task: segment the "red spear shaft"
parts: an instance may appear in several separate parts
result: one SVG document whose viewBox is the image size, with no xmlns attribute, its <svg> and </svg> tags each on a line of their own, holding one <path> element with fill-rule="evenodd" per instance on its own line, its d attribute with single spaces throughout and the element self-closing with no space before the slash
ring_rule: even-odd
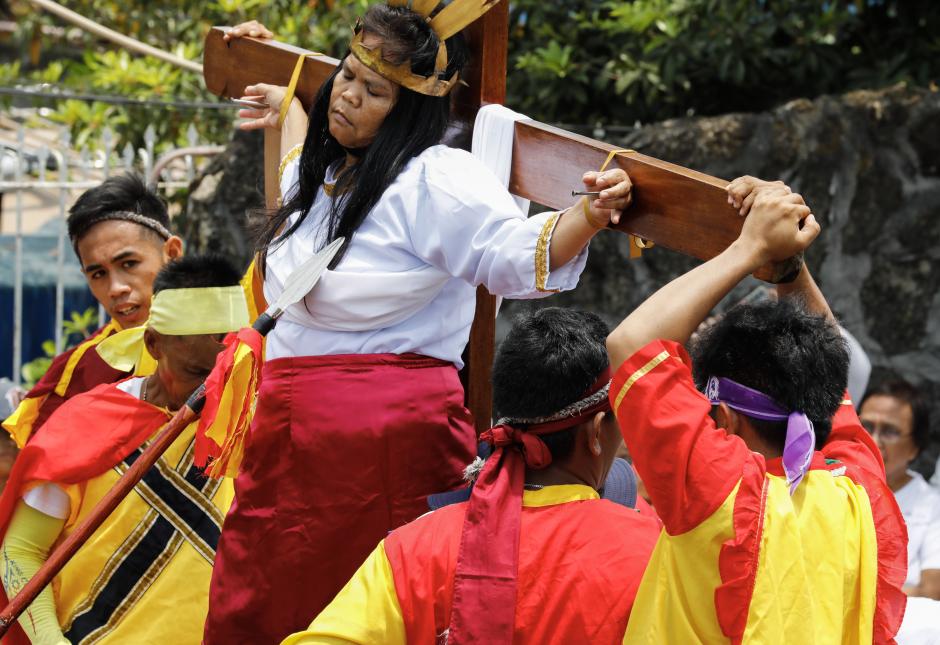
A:
<svg viewBox="0 0 940 645">
<path fill-rule="evenodd" d="M 13 623 L 109 516 L 190 423 L 197 418 L 205 403 L 205 385 L 201 385 L 167 424 L 154 441 L 122 476 L 115 486 L 100 500 L 82 524 L 57 547 L 38 571 L 0 613 L 0 638 L 4 635 Z M 267 335 L 288 306 L 303 298 L 313 287 L 343 243 L 344 238 L 338 238 L 295 269 L 287 279 L 285 289 L 274 303 L 251 326 L 263 336 Z"/>
<path fill-rule="evenodd" d="M 116 508 L 189 424 L 196 419 L 205 402 L 204 386 L 200 386 L 167 424 L 154 441 L 141 455 L 100 501 L 86 518 L 53 552 L 38 571 L 9 603 L 0 615 L 0 638 L 4 635 L 19 616 L 33 601 Z"/>
</svg>

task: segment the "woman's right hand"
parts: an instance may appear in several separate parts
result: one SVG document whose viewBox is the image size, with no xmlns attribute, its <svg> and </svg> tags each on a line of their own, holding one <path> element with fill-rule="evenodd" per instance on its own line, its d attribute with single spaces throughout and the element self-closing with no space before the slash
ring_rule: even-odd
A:
<svg viewBox="0 0 940 645">
<path fill-rule="evenodd" d="M 223 41 L 228 42 L 239 37 L 273 38 L 274 34 L 262 24 L 254 19 L 240 24 L 228 30 L 223 36 Z"/>
<path fill-rule="evenodd" d="M 279 122 L 281 107 L 287 92 L 287 87 L 260 83 L 245 87 L 245 95 L 242 99 L 266 104 L 267 108 L 244 108 L 239 110 L 238 117 L 246 120 L 238 124 L 241 130 L 251 130 L 267 128 L 280 129 Z M 299 106 L 299 102 L 294 96 L 293 101 L 297 101 Z"/>
</svg>

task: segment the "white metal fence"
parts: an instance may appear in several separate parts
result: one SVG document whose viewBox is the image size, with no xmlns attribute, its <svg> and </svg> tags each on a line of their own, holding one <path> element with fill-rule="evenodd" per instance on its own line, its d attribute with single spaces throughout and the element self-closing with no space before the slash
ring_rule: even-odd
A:
<svg viewBox="0 0 940 645">
<path fill-rule="evenodd" d="M 12 378 L 16 384 L 20 384 L 23 347 L 23 284 L 25 220 L 24 196 L 30 192 L 50 198 L 54 205 L 51 210 L 57 226 L 55 325 L 55 345 L 57 354 L 63 350 L 64 341 L 61 322 L 64 318 L 65 284 L 65 258 L 68 251 L 66 219 L 69 207 L 82 192 L 99 184 L 110 175 L 120 172 L 139 172 L 153 187 L 166 192 L 188 187 L 196 175 L 196 159 L 217 154 L 223 150 L 222 146 L 198 145 L 196 129 L 191 125 L 187 133 L 189 147 L 174 149 L 155 159 L 156 138 L 152 126 L 145 131 L 144 146 L 136 150 L 128 143 L 118 150 L 114 133 L 107 127 L 101 134 L 99 148 L 75 150 L 67 129 L 45 129 L 29 128 L 5 116 L 0 118 L 0 192 L 3 196 L 3 219 L 10 215 L 9 198 L 12 194 L 14 224 L 13 301 Z M 99 324 L 105 320 L 105 311 L 99 306 Z"/>
</svg>

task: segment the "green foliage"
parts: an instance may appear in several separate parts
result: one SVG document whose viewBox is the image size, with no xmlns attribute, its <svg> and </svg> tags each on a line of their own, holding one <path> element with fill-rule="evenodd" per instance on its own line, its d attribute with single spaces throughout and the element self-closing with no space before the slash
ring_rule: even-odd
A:
<svg viewBox="0 0 940 645">
<path fill-rule="evenodd" d="M 62 322 L 63 335 L 66 348 L 72 347 L 91 335 L 97 327 L 97 312 L 95 308 L 88 308 L 83 313 L 71 312 L 70 319 Z M 56 348 L 53 340 L 47 340 L 42 343 L 44 355 L 22 365 L 21 372 L 26 389 L 32 388 L 39 381 L 49 368 L 56 353 Z"/>
<path fill-rule="evenodd" d="M 509 102 L 517 109 L 546 121 L 626 123 L 656 120 L 693 113 L 713 114 L 731 111 L 765 109 L 789 99 L 903 82 L 928 86 L 940 76 L 940 4 L 924 0 L 867 0 L 820 2 L 813 0 L 632 0 L 569 0 L 562 2 L 514 0 L 511 5 Z"/>
<path fill-rule="evenodd" d="M 344 53 L 355 19 L 369 3 L 365 0 L 316 0 L 214 0 L 206 3 L 189 0 L 165 0 L 160 2 L 128 1 L 72 0 L 67 7 L 114 30 L 190 60 L 200 61 L 204 37 L 212 25 L 234 25 L 253 18 L 271 27 L 281 40 L 336 56 Z M 0 64 L 0 85 L 55 83 L 59 90 L 144 100 L 214 102 L 218 99 L 205 90 L 202 76 L 156 59 L 140 56 L 67 26 L 66 37 L 41 36 L 40 26 L 64 26 L 62 22 L 22 1 L 12 4 L 17 17 L 14 41 L 19 59 Z M 149 124 L 155 126 L 159 153 L 162 148 L 185 145 L 187 128 L 194 123 L 203 141 L 226 142 L 236 115 L 233 109 L 170 108 L 162 106 L 118 105 L 80 101 L 62 101 L 52 105 L 51 119 L 69 126 L 76 147 L 96 141 L 106 123 L 117 132 L 119 150 L 128 141 L 136 148 L 143 147 L 143 133 Z"/>
<path fill-rule="evenodd" d="M 20 77 L 21 72 L 20 69 L 20 64 L 17 60 L 13 62 L 0 64 L 0 82 L 4 85 L 9 85 L 16 82 Z"/>
<path fill-rule="evenodd" d="M 114 129 L 119 128 L 127 123 L 129 116 L 116 106 L 99 102 L 89 102 L 78 100 L 67 100 L 59 103 L 57 109 L 48 115 L 51 120 L 68 126 L 73 136 L 72 141 L 75 148 L 80 148 L 88 144 L 90 139 L 100 133 L 104 127 L 109 126 Z"/>
<path fill-rule="evenodd" d="M 69 320 L 65 320 L 62 324 L 63 334 L 67 342 L 74 337 L 78 337 L 78 343 L 87 338 L 96 330 L 98 320 L 96 308 L 89 307 L 83 313 L 71 312 Z"/>
<path fill-rule="evenodd" d="M 903 82 L 927 86 L 937 82 L 940 68 L 940 3 L 929 0 L 630 0 L 504 0 L 511 3 L 509 104 L 541 120 L 575 123 L 634 123 L 690 114 L 765 109 L 789 99 Z M 172 0 L 70 0 L 69 8 L 120 32 L 194 61 L 200 58 L 204 36 L 211 25 L 232 25 L 254 18 L 270 27 L 281 40 L 338 57 L 344 53 L 355 18 L 370 4 L 370 0 Z M 53 83 L 61 89 L 160 101 L 214 101 L 198 75 L 146 57 L 139 57 L 68 26 L 61 37 L 41 36 L 41 25 L 62 26 L 62 22 L 20 0 L 13 5 L 17 16 L 14 43 L 18 59 L 0 65 L 0 81 L 3 85 Z M 226 142 L 236 113 L 231 109 L 173 109 L 161 106 L 76 105 L 60 101 L 52 118 L 69 125 L 78 146 L 99 136 L 104 122 L 117 129 L 119 148 L 129 141 L 135 148 L 143 146 L 143 131 L 152 123 L 163 146 L 185 144 L 185 132 L 192 122 L 206 141 Z"/>
<path fill-rule="evenodd" d="M 22 365 L 21 372 L 24 387 L 28 390 L 35 386 L 35 385 L 48 370 L 55 355 L 55 345 L 53 341 L 47 340 L 42 345 L 45 356 L 38 357 Z"/>
</svg>

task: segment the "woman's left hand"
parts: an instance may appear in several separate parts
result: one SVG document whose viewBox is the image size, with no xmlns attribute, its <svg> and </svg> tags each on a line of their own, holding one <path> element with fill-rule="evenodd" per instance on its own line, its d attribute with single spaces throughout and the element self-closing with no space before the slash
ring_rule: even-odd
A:
<svg viewBox="0 0 940 645">
<path fill-rule="evenodd" d="M 600 191 L 598 197 L 589 202 L 589 216 L 593 224 L 600 228 L 619 223 L 622 212 L 632 204 L 632 183 L 626 172 L 618 167 L 604 172 L 592 171 L 586 172 L 582 178 L 586 191 Z"/>
<path fill-rule="evenodd" d="M 266 108 L 244 108 L 239 110 L 238 115 L 243 121 L 239 123 L 239 128 L 243 130 L 250 130 L 266 128 L 279 129 L 281 127 L 279 122 L 281 106 L 287 91 L 286 87 L 260 83 L 246 87 L 244 99 L 259 102 L 265 104 Z M 300 102 L 294 96 L 293 101 Z"/>
</svg>

